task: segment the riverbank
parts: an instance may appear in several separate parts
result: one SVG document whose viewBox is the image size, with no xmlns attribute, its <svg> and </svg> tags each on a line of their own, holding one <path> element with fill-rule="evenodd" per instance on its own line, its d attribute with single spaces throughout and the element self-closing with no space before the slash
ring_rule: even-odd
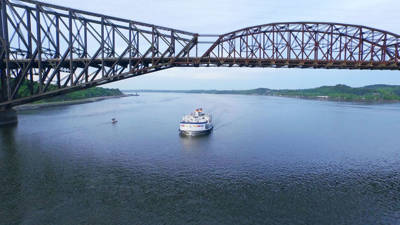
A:
<svg viewBox="0 0 400 225">
<path fill-rule="evenodd" d="M 347 103 L 362 104 L 391 104 L 400 103 L 400 100 L 366 100 L 360 99 L 354 100 L 349 100 L 336 98 L 332 98 L 328 96 L 318 96 L 314 97 L 310 96 L 298 96 L 284 95 L 262 94 L 255 94 L 233 93 L 212 93 L 200 92 L 198 93 L 192 92 L 176 91 L 178 92 L 166 91 L 139 91 L 137 92 L 150 93 L 171 93 L 192 94 L 202 94 L 223 95 L 233 95 L 254 96 L 267 96 L 285 98 L 293 99 L 297 99 L 317 101 L 341 102 Z"/>
<path fill-rule="evenodd" d="M 33 104 L 29 104 L 13 107 L 17 111 L 34 110 L 38 109 L 54 107 L 72 105 L 82 104 L 95 102 L 110 99 L 126 97 L 135 96 L 137 95 L 129 94 L 122 94 L 124 95 L 110 96 L 106 96 L 89 98 L 85 99 L 75 100 L 65 101 L 53 102 L 41 103 Z"/>
</svg>

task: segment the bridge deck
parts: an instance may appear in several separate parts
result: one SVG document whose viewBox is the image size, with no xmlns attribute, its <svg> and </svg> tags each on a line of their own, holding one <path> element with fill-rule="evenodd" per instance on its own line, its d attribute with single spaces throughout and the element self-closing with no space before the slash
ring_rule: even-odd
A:
<svg viewBox="0 0 400 225">
<path fill-rule="evenodd" d="M 313 68 L 336 69 L 354 69 L 377 70 L 400 70 L 400 63 L 390 62 L 362 61 L 334 60 L 330 61 L 322 60 L 295 60 L 293 59 L 287 60 L 247 58 L 204 58 L 202 59 L 194 57 L 178 58 L 173 57 L 165 58 L 153 57 L 155 58 L 123 58 L 112 57 L 108 58 L 100 59 L 83 58 L 73 59 L 72 62 L 73 67 L 84 68 L 88 65 L 91 67 L 101 68 L 104 63 L 104 67 L 112 67 L 116 65 L 124 67 L 129 67 L 130 63 L 133 65 L 142 64 L 150 66 L 156 62 L 162 64 L 170 64 L 177 67 L 261 67 L 284 68 Z M 31 64 L 32 67 L 37 68 L 40 62 L 43 67 L 52 67 L 60 63 L 61 68 L 70 68 L 71 61 L 67 59 L 62 61 L 59 59 L 48 59 L 46 60 L 34 60 Z M 19 60 L 13 60 L 9 62 L 9 68 L 16 69 L 23 65 L 29 64 L 30 60 L 28 59 L 21 59 Z"/>
</svg>

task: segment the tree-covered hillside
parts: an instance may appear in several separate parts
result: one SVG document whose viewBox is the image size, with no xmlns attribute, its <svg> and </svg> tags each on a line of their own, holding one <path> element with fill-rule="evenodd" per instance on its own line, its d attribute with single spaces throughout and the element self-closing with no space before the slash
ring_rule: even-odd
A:
<svg viewBox="0 0 400 225">
<path fill-rule="evenodd" d="M 39 101 L 40 102 L 48 102 L 65 101 L 78 100 L 97 97 L 112 96 L 116 96 L 123 95 L 123 93 L 118 89 L 113 89 L 97 87 L 93 87 L 88 89 L 77 91 L 63 95 L 58 96 L 46 99 Z M 28 85 L 28 82 L 24 82 L 21 86 L 19 90 L 18 95 L 20 97 L 26 97 L 30 96 L 30 89 Z M 52 85 L 49 88 L 49 90 L 56 90 L 57 88 L 56 86 Z M 33 87 L 35 91 L 38 87 L 38 84 L 34 82 Z"/>
<path fill-rule="evenodd" d="M 312 89 L 296 90 L 272 90 L 271 93 L 273 95 L 277 95 L 297 97 L 320 98 L 327 98 L 333 100 L 356 101 L 400 101 L 400 86 L 380 85 L 375 85 L 358 88 L 354 88 L 344 85 L 337 85 L 335 86 L 325 86 L 317 88 Z"/>
<path fill-rule="evenodd" d="M 118 89 L 111 89 L 98 87 L 94 87 L 88 89 L 77 91 L 63 95 L 58 96 L 43 100 L 40 102 L 48 102 L 65 101 L 78 100 L 92 98 L 96 97 L 115 96 L 119 96 L 124 94 Z"/>
</svg>

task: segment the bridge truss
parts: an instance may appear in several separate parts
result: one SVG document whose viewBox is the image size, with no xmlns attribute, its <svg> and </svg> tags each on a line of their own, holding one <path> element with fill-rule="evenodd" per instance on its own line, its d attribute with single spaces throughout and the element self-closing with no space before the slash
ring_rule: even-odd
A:
<svg viewBox="0 0 400 225">
<path fill-rule="evenodd" d="M 278 23 L 256 26 L 221 35 L 205 35 L 108 16 L 30 0 L 11 1 L 7 0 L 0 0 L 0 78 L 0 107 L 9 107 L 112 82 L 174 67 L 224 66 L 229 67 L 268 67 L 315 68 L 400 70 L 400 35 L 368 27 L 345 24 L 308 22 Z M 211 39 L 215 39 L 211 41 L 201 41 Z"/>
</svg>

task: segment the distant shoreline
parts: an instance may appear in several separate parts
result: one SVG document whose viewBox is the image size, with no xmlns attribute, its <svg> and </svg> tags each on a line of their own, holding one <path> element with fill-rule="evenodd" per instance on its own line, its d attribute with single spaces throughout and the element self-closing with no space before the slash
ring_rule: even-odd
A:
<svg viewBox="0 0 400 225">
<path fill-rule="evenodd" d="M 126 97 L 134 96 L 136 95 L 128 94 L 122 94 L 124 95 L 108 96 L 96 97 L 84 99 L 76 100 L 62 101 L 52 102 L 33 104 L 27 104 L 14 107 L 15 110 L 18 111 L 33 110 L 47 108 L 62 106 L 75 105 L 80 104 L 91 103 L 109 99 L 119 98 Z"/>
<path fill-rule="evenodd" d="M 265 96 L 283 97 L 311 100 L 339 102 L 367 103 L 374 104 L 379 104 L 400 103 L 400 85 L 377 85 L 373 85 L 357 88 L 353 88 L 345 85 L 325 86 L 317 88 L 307 89 L 287 90 L 289 89 L 278 90 L 262 88 L 247 90 L 123 90 L 127 93 L 135 92 L 150 93 L 173 93 L 196 94 L 219 94 L 242 95 Z"/>
<path fill-rule="evenodd" d="M 375 100 L 371 101 L 363 100 L 354 100 L 336 99 L 329 98 L 315 97 L 297 96 L 270 95 L 257 95 L 260 96 L 267 96 L 276 97 L 291 98 L 296 99 L 311 100 L 320 101 L 339 102 L 355 103 L 374 104 L 387 104 L 400 103 L 400 100 Z"/>
</svg>

